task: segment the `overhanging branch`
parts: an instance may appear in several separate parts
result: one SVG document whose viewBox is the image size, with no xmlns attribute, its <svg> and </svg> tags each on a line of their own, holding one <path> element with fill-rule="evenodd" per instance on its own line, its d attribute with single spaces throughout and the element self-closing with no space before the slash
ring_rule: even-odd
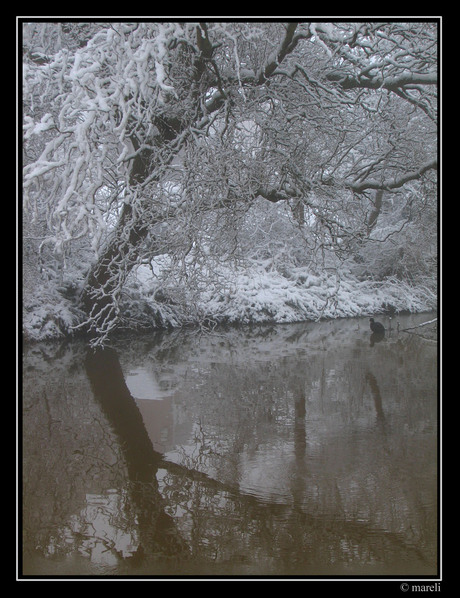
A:
<svg viewBox="0 0 460 598">
<path fill-rule="evenodd" d="M 370 189 L 379 190 L 391 190 L 400 188 L 406 183 L 412 180 L 415 180 L 419 178 L 428 171 L 431 170 L 437 169 L 437 160 L 432 160 L 422 165 L 418 170 L 409 172 L 400 176 L 399 178 L 390 179 L 382 181 L 369 180 L 358 183 L 353 183 L 347 186 L 347 187 L 358 194 Z"/>
<path fill-rule="evenodd" d="M 327 74 L 326 77 L 329 81 L 338 83 L 345 90 L 358 88 L 375 89 L 386 89 L 392 91 L 403 88 L 407 86 L 422 85 L 437 85 L 437 75 L 434 73 L 423 74 L 407 73 L 396 76 L 381 77 L 377 76 L 373 77 L 345 75 L 338 71 L 334 71 Z"/>
</svg>

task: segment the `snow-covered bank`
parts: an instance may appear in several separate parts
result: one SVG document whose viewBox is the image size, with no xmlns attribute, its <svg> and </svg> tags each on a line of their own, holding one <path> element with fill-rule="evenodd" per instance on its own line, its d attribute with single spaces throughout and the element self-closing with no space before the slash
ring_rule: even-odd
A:
<svg viewBox="0 0 460 598">
<path fill-rule="evenodd" d="M 221 272 L 199 291 L 192 292 L 182 287 L 158 287 L 158 282 L 147 267 L 139 267 L 128 282 L 121 306 L 121 323 L 123 327 L 136 329 L 177 327 L 205 322 L 209 325 L 223 323 L 236 324 L 265 323 L 284 323 L 370 315 L 382 312 L 382 304 L 390 304 L 399 312 L 417 313 L 437 309 L 437 294 L 427 287 L 415 287 L 394 279 L 379 281 L 368 280 L 360 281 L 349 276 L 339 276 L 337 272 L 315 275 L 302 268 L 291 268 L 289 273 L 266 269 L 261 263 L 254 263 L 250 268 Z M 23 315 L 23 332 L 25 340 L 36 341 L 71 335 L 82 317 L 76 308 L 75 293 L 44 287 L 37 287 L 33 297 L 25 297 Z"/>
<path fill-rule="evenodd" d="M 259 267 L 236 274 L 232 293 L 222 296 L 209 291 L 203 306 L 208 310 L 209 317 L 220 315 L 228 321 L 246 323 L 272 321 L 279 323 L 369 315 L 381 312 L 383 303 L 390 303 L 400 312 L 405 311 L 413 313 L 430 310 L 436 308 L 436 297 L 432 292 L 425 289 L 415 288 L 395 280 L 379 282 L 368 280 L 342 279 L 336 274 L 323 273 L 317 276 L 310 274 L 303 268 L 292 268 L 288 279 L 277 271 L 267 272 Z"/>
</svg>

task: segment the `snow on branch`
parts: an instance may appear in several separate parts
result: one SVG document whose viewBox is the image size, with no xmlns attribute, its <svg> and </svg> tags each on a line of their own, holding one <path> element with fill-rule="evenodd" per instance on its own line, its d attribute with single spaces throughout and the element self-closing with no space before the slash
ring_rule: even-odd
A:
<svg viewBox="0 0 460 598">
<path fill-rule="evenodd" d="M 361 232 L 369 210 L 368 189 L 396 190 L 436 168 L 434 126 L 418 111 L 381 85 L 373 88 L 372 80 L 406 86 L 422 107 L 425 97 L 415 86 L 430 78 L 431 62 L 424 70 L 412 45 L 423 41 L 428 59 L 430 38 L 414 27 L 414 31 L 378 24 L 222 23 L 97 23 L 83 44 L 56 48 L 46 47 L 46 62 L 24 57 L 24 191 L 26 206 L 39 215 L 44 255 L 53 244 L 62 256 L 71 245 L 84 252 L 86 313 L 101 335 L 115 326 L 124 285 L 135 264 L 154 255 L 167 255 L 178 265 L 202 246 L 203 257 L 223 248 L 222 231 L 236 256 L 237 235 L 231 236 L 236 217 L 264 199 L 267 209 L 288 210 L 288 219 L 295 218 L 297 234 L 304 236 L 313 259 L 325 259 L 332 246 L 344 256 L 349 251 L 365 251 Z M 388 226 L 399 226 L 400 218 L 388 201 Z M 346 93 L 342 83 L 357 78 L 367 84 Z"/>
<path fill-rule="evenodd" d="M 437 168 L 437 160 L 431 160 L 424 164 L 417 170 L 406 173 L 396 178 L 382 181 L 366 180 L 361 183 L 354 183 L 349 185 L 349 188 L 357 194 L 369 189 L 386 190 L 398 189 L 408 182 L 417 179 L 430 170 L 433 170 Z"/>
<path fill-rule="evenodd" d="M 417 326 L 410 327 L 402 329 L 401 330 L 401 331 L 406 332 L 411 330 L 418 329 L 431 324 L 437 323 L 438 318 L 435 318 L 430 320 L 417 325 Z"/>
</svg>

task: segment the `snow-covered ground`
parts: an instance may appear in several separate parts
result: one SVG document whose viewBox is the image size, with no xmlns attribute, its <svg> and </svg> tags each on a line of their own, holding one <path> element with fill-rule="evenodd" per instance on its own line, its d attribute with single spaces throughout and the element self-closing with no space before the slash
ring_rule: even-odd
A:
<svg viewBox="0 0 460 598">
<path fill-rule="evenodd" d="M 263 263 L 255 262 L 248 267 L 218 271 L 201 290 L 192 293 L 184 287 L 159 287 L 157 278 L 153 277 L 150 268 L 141 265 L 132 273 L 121 303 L 122 326 L 135 328 L 162 327 L 178 327 L 206 321 L 208 325 L 221 323 L 242 324 L 271 322 L 282 323 L 369 315 L 381 312 L 384 302 L 393 305 L 397 311 L 415 313 L 435 309 L 437 305 L 437 295 L 426 287 L 412 287 L 403 282 L 392 279 L 381 281 L 366 280 L 362 281 L 334 272 L 314 275 L 305 268 L 291 268 L 289 274 L 267 269 Z M 25 339 L 37 341 L 65 336 L 79 323 L 81 316 L 76 308 L 75 296 L 70 296 L 44 285 L 35 287 L 35 292 L 25 298 L 23 313 L 23 331 Z"/>
<path fill-rule="evenodd" d="M 262 268 L 255 266 L 253 268 L 236 273 L 232 291 L 226 295 L 213 294 L 212 289 L 205 294 L 204 307 L 210 317 L 221 314 L 230 321 L 246 323 L 270 320 L 281 323 L 328 318 L 349 317 L 366 315 L 381 312 L 383 303 L 390 303 L 399 311 L 419 312 L 435 308 L 435 297 L 395 281 L 376 282 L 372 281 L 359 281 L 351 279 L 341 279 L 335 274 L 324 273 L 318 276 L 310 274 L 304 268 L 291 268 L 289 279 L 276 271 L 267 272 Z"/>
</svg>

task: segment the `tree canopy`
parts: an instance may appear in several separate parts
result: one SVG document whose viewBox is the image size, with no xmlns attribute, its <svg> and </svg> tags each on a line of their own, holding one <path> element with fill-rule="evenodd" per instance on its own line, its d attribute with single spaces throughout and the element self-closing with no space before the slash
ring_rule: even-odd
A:
<svg viewBox="0 0 460 598">
<path fill-rule="evenodd" d="M 77 301 L 86 327 L 102 340 L 119 324 L 122 293 L 133 267 L 141 263 L 150 264 L 157 256 L 169 256 L 163 276 L 183 277 L 189 289 L 196 288 L 207 272 L 216 272 L 215 264 L 251 257 L 265 258 L 270 245 L 289 247 L 290 259 L 334 267 L 345 262 L 357 276 L 432 276 L 434 269 L 417 253 L 433 244 L 436 223 L 438 22 L 434 21 L 363 22 L 218 22 L 164 21 L 59 22 L 32 21 L 23 23 L 24 209 L 28 238 L 35 239 L 42 274 L 72 262 L 82 275 Z M 275 216 L 267 211 L 270 205 L 278 209 Z"/>
</svg>

